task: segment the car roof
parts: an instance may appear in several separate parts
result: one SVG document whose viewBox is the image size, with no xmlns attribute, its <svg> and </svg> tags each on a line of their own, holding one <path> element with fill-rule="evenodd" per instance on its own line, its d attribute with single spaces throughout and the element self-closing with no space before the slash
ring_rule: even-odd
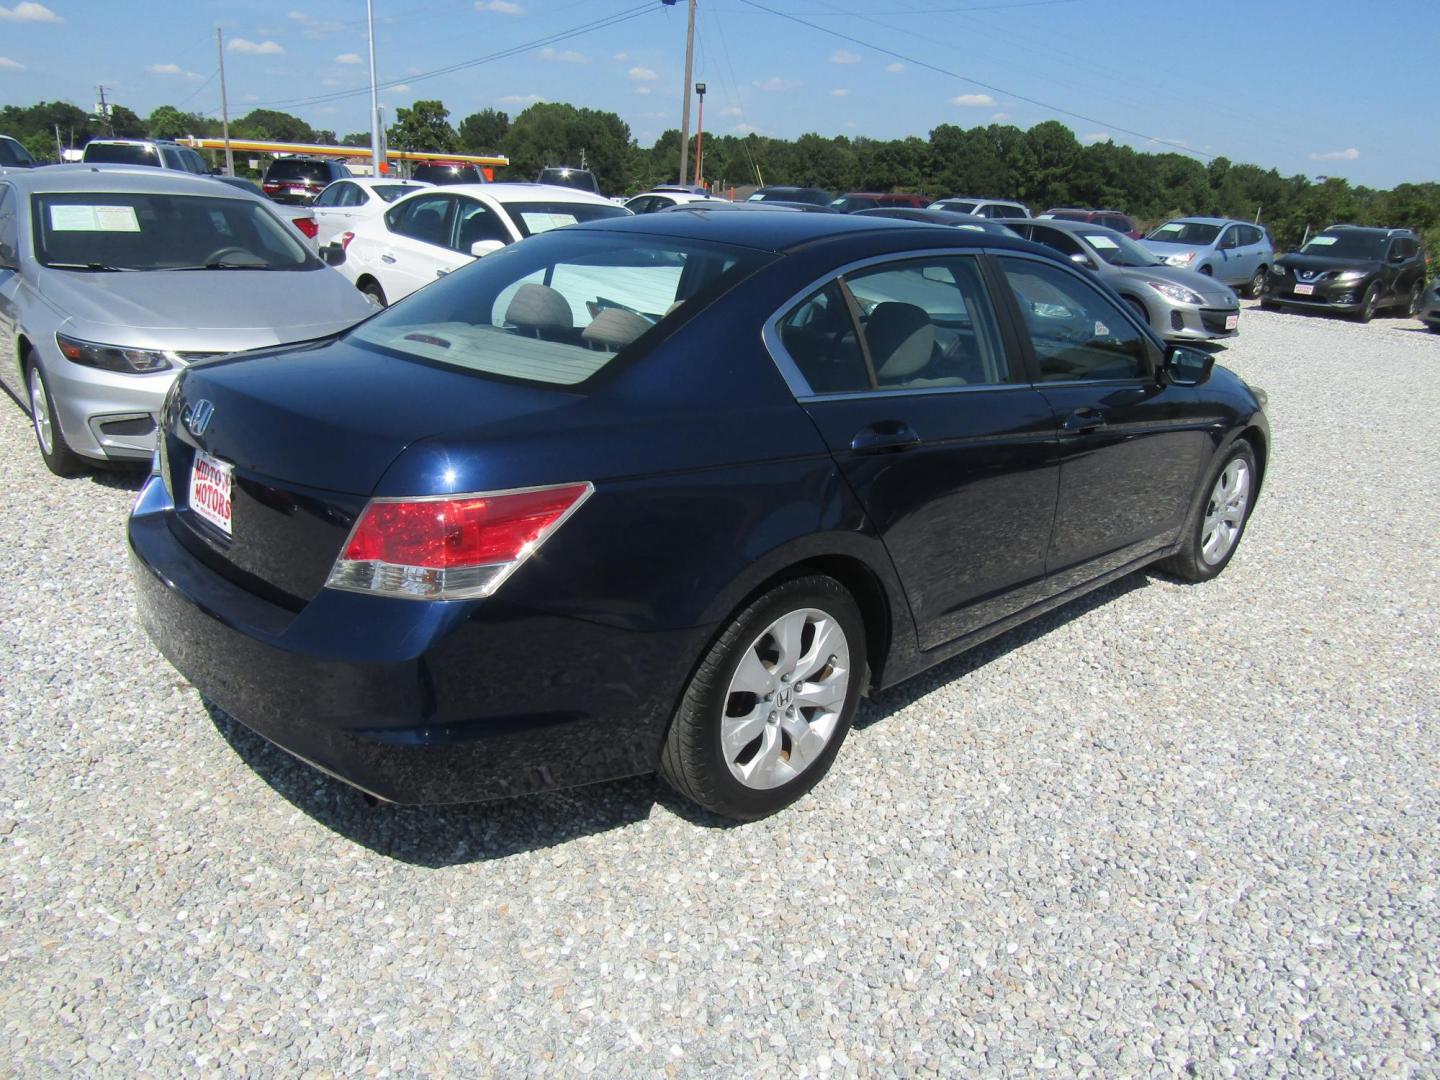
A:
<svg viewBox="0 0 1440 1080">
<path fill-rule="evenodd" d="M 998 245 L 1034 250 L 1034 245 L 1005 236 L 888 217 L 794 212 L 769 212 L 747 207 L 723 213 L 681 206 L 660 213 L 598 220 L 570 227 L 579 229 L 627 232 L 731 244 L 780 254 L 818 240 L 897 231 L 926 230 L 950 246 L 957 239 L 972 238 L 975 246 Z"/>
<path fill-rule="evenodd" d="M 562 199 L 566 201 L 612 206 L 617 205 L 605 196 L 561 185 L 520 182 L 502 182 L 500 183 L 443 185 L 443 193 L 467 195 L 491 199 L 501 203 L 533 201 L 537 199 Z M 416 197 L 413 193 L 401 197 L 407 199 Z"/>
<path fill-rule="evenodd" d="M 60 193 L 94 191 L 145 193 L 184 193 L 222 197 L 239 189 L 226 185 L 216 184 L 211 176 L 145 166 L 114 165 L 93 163 L 67 163 L 8 174 L 6 179 L 20 188 L 33 192 Z"/>
<path fill-rule="evenodd" d="M 1062 219 L 1002 218 L 993 220 L 1008 226 L 1025 226 L 1048 227 L 1059 231 L 1089 235 L 1097 233 L 1119 236 L 1126 235 L 1113 229 L 1093 222 L 1060 220 Z"/>
<path fill-rule="evenodd" d="M 350 176 L 335 179 L 332 184 L 351 183 L 366 187 L 370 187 L 378 185 L 395 185 L 412 186 L 417 188 L 431 188 L 437 186 L 427 181 L 396 177 Z"/>
<path fill-rule="evenodd" d="M 1252 223 L 1227 218 L 1207 216 L 1183 216 L 1166 219 L 1165 224 L 1178 223 L 1192 223 L 1222 225 L 1233 224 L 1250 224 Z"/>
</svg>

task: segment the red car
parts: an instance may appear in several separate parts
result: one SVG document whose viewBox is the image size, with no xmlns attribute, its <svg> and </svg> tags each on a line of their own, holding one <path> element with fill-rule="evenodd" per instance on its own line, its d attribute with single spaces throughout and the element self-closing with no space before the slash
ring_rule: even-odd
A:
<svg viewBox="0 0 1440 1080">
<path fill-rule="evenodd" d="M 1078 208 L 1053 208 L 1043 213 L 1038 217 L 1095 224 L 1121 232 L 1133 239 L 1139 240 L 1144 236 L 1131 217 L 1120 211 L 1105 209 L 1097 210 Z"/>
<path fill-rule="evenodd" d="M 834 209 L 843 213 L 849 213 L 861 210 L 893 207 L 924 208 L 930 204 L 930 200 L 919 194 L 880 193 L 856 192 L 843 194 L 831 201 L 829 205 Z"/>
</svg>

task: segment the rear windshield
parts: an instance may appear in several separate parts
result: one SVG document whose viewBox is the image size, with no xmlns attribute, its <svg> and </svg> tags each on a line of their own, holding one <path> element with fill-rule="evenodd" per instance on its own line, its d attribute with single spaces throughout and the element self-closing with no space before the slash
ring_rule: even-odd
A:
<svg viewBox="0 0 1440 1080">
<path fill-rule="evenodd" d="M 1331 256 L 1343 258 L 1380 259 L 1385 240 L 1384 234 L 1350 230 L 1341 230 L 1333 232 L 1325 232 L 1311 238 L 1300 250 L 1301 254 Z"/>
<path fill-rule="evenodd" d="M 155 146 L 139 144 L 108 144 L 92 142 L 86 145 L 83 154 L 83 161 L 91 163 L 107 163 L 154 166 L 159 167 L 163 164 Z"/>
<path fill-rule="evenodd" d="M 266 180 L 311 180 L 327 184 L 331 178 L 327 163 L 285 159 L 273 161 L 266 173 Z"/>
<path fill-rule="evenodd" d="M 372 186 L 370 190 L 378 197 L 386 203 L 394 202 L 398 197 L 421 189 L 418 184 L 378 184 Z"/>
<path fill-rule="evenodd" d="M 1221 230 L 1222 225 L 1193 222 L 1169 222 L 1154 230 L 1146 239 L 1166 243 L 1206 246 L 1213 243 Z"/>
<path fill-rule="evenodd" d="M 474 165 L 422 165 L 415 168 L 414 179 L 437 184 L 477 184 L 485 182 L 485 178 Z"/>
<path fill-rule="evenodd" d="M 1087 211 L 1071 211 L 1062 210 L 1052 212 L 1044 216 L 1059 220 L 1082 222 L 1088 222 L 1092 214 Z"/>
<path fill-rule="evenodd" d="M 660 324 L 689 304 L 701 306 L 773 257 L 761 252 L 708 243 L 580 230 L 556 233 L 505 248 L 445 277 L 355 328 L 348 336 L 352 342 L 402 356 L 533 384 L 575 386 L 595 377 Z"/>
<path fill-rule="evenodd" d="M 978 203 L 971 201 L 943 200 L 932 204 L 929 208 L 959 213 L 972 214 Z"/>
<path fill-rule="evenodd" d="M 146 270 L 310 270 L 324 267 L 301 243 L 298 235 L 255 199 L 166 194 L 86 192 L 36 195 L 32 201 L 36 260 L 55 269 L 99 272 Z"/>
<path fill-rule="evenodd" d="M 25 167 L 33 166 L 35 162 L 33 158 L 21 144 L 13 139 L 6 137 L 0 137 L 0 165 L 11 165 Z"/>
<path fill-rule="evenodd" d="M 833 200 L 829 205 L 838 211 L 845 213 L 849 213 L 861 210 L 878 208 L 881 204 L 877 199 L 863 197 L 843 196 Z"/>
<path fill-rule="evenodd" d="M 598 185 L 593 174 L 585 170 L 576 170 L 553 168 L 545 168 L 540 171 L 538 182 L 543 183 L 569 187 L 598 194 Z"/>
<path fill-rule="evenodd" d="M 617 204 L 591 203 L 574 203 L 559 201 L 543 201 L 539 202 L 506 203 L 505 207 L 523 238 L 577 223 L 608 218 L 630 216 L 632 212 Z"/>
</svg>

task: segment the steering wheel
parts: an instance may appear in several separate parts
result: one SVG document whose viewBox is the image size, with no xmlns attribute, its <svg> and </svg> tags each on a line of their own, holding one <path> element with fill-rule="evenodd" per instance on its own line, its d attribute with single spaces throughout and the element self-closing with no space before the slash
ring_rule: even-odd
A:
<svg viewBox="0 0 1440 1080">
<path fill-rule="evenodd" d="M 256 258 L 251 251 L 238 246 L 232 245 L 219 248 L 210 254 L 203 260 L 205 264 L 218 263 L 229 254 L 239 254 L 252 258 Z"/>
</svg>

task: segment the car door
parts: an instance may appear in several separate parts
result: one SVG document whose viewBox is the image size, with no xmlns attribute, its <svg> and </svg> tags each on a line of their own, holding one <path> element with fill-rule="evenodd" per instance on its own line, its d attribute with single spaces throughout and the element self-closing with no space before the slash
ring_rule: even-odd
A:
<svg viewBox="0 0 1440 1080">
<path fill-rule="evenodd" d="M 998 260 L 1011 289 L 1024 345 L 1038 374 L 1038 390 L 1053 408 L 1059 445 L 1059 490 L 1047 564 L 1051 590 L 1057 593 L 1126 564 L 1170 542 L 1185 517 L 1197 478 L 1211 444 L 1208 430 L 1220 417 L 1207 415 L 1195 390 L 1163 383 L 1155 377 L 1161 353 L 1120 302 L 1072 269 L 1019 253 L 1000 256 Z"/>
<path fill-rule="evenodd" d="M 14 350 L 19 322 L 19 295 L 22 283 L 18 268 L 20 260 L 17 205 L 19 200 L 10 184 L 0 184 L 0 381 L 23 400 L 23 379 Z"/>
<path fill-rule="evenodd" d="M 1419 257 L 1419 247 L 1417 242 L 1409 237 L 1398 236 L 1391 239 L 1386 259 L 1386 271 L 1390 286 L 1390 301 L 1396 304 L 1408 304 L 1411 289 L 1423 278 L 1423 261 Z"/>
<path fill-rule="evenodd" d="M 357 186 L 346 182 L 339 182 L 330 185 L 324 190 L 310 208 L 317 224 L 317 233 L 315 240 L 317 247 L 323 247 L 347 229 L 347 224 L 353 212 L 353 208 L 348 210 L 344 204 L 351 196 L 351 190 Z"/>
<path fill-rule="evenodd" d="M 453 237 L 446 261 L 436 266 L 436 277 L 440 276 L 469 263 L 477 257 L 473 245 L 484 244 L 480 254 L 486 254 L 512 242 L 507 224 L 495 208 L 481 200 L 469 197 L 459 197 Z"/>
<path fill-rule="evenodd" d="M 1225 228 L 1217 239 L 1215 247 L 1216 257 L 1213 263 L 1215 277 L 1226 284 L 1235 285 L 1247 280 L 1251 274 L 1245 270 L 1240 241 L 1240 226 L 1230 225 Z"/>
<path fill-rule="evenodd" d="M 1053 413 L 1018 361 L 1012 327 L 995 316 L 988 270 L 979 254 L 940 253 L 872 261 L 824 284 L 771 322 L 765 339 L 893 558 L 913 613 L 922 650 L 941 645 L 1011 614 L 1044 596 L 1045 562 L 1058 486 Z"/>
<path fill-rule="evenodd" d="M 457 202 L 454 196 L 441 193 L 427 193 L 412 197 L 392 208 L 385 216 L 386 230 L 380 238 L 378 253 L 378 275 L 387 298 L 393 302 L 435 280 L 440 269 L 450 270 L 457 264 L 451 247 Z"/>
</svg>

